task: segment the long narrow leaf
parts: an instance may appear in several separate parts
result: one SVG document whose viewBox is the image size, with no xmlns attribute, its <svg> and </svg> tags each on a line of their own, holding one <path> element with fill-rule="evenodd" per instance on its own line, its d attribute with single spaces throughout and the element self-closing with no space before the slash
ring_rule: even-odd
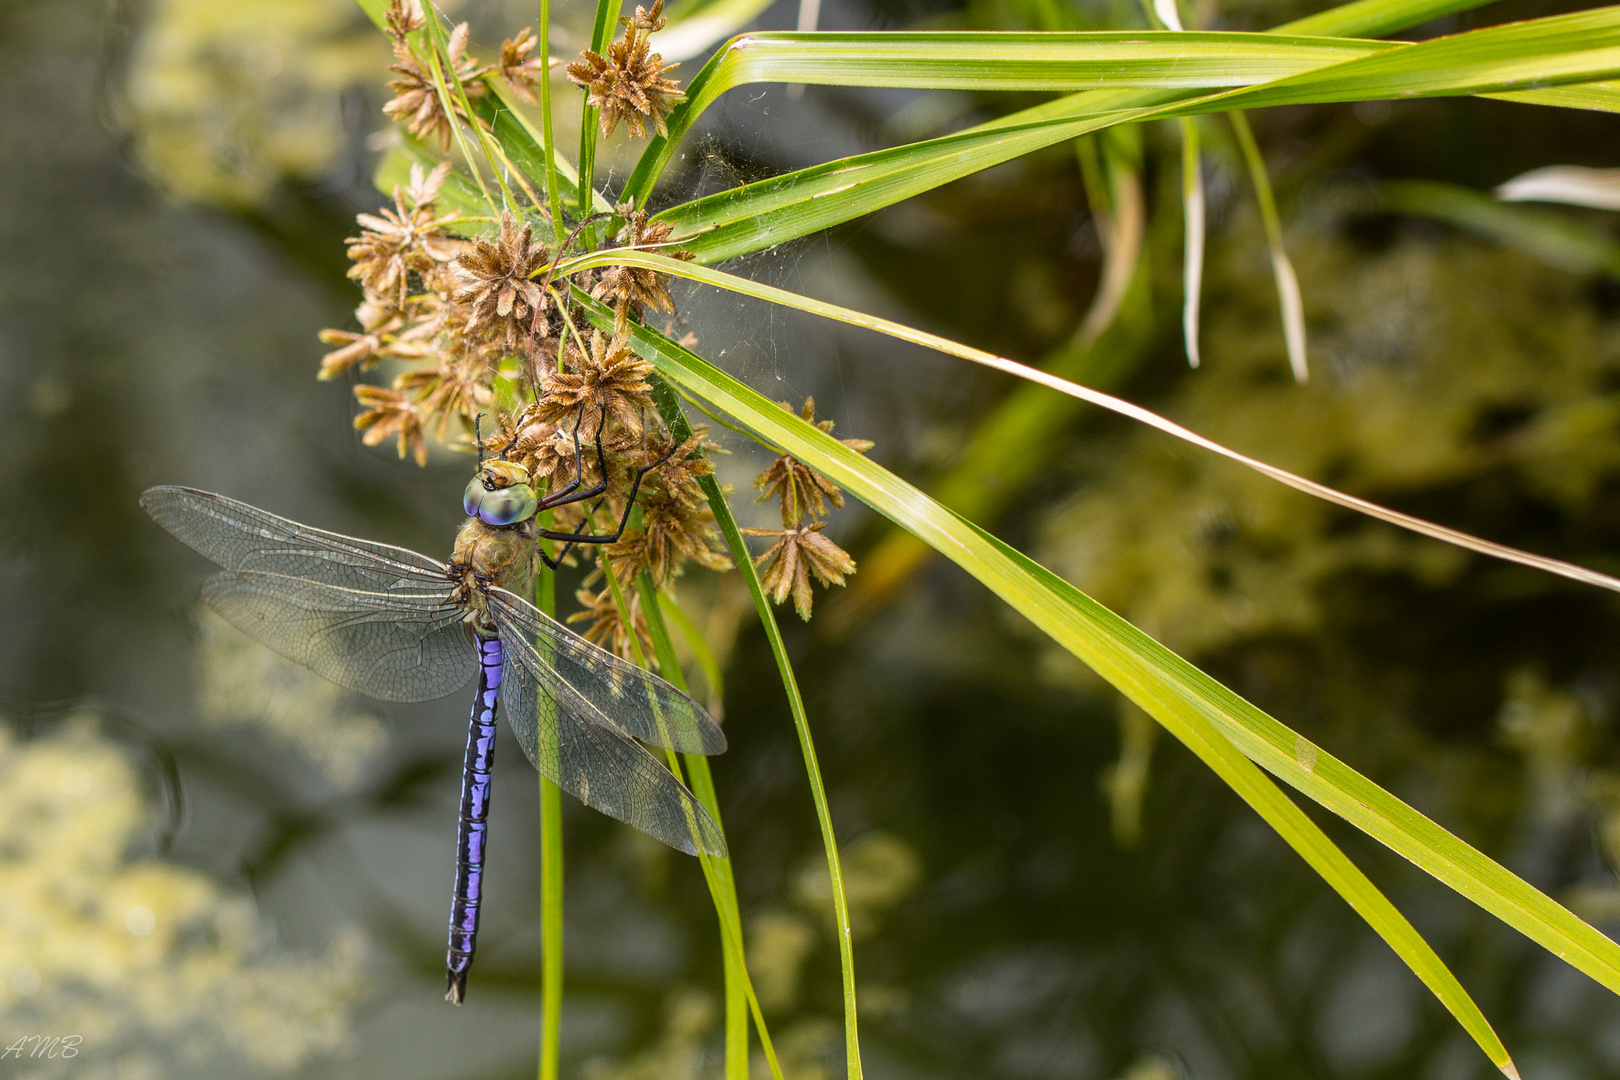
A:
<svg viewBox="0 0 1620 1080">
<path fill-rule="evenodd" d="M 771 648 L 795 724 L 826 855 L 840 958 L 844 1012 L 846 1061 L 848 1080 L 860 1080 L 863 1074 L 859 1040 L 852 936 L 839 850 L 807 714 L 790 659 L 773 610 L 763 590 L 751 556 L 717 480 L 711 475 L 699 478 L 717 525 L 730 547 L 732 558 L 747 586 Z M 667 386 L 660 386 L 655 396 L 661 415 L 677 440 L 691 438 L 692 429 Z M 611 331 L 615 325 L 614 312 L 576 286 L 571 295 L 600 330 Z M 756 1020 L 773 1072 L 777 1071 L 765 1027 L 750 985 L 748 992 L 754 1006 Z M 736 953 L 741 957 L 740 927 Z M 707 762 L 698 767 L 706 774 Z"/>
<path fill-rule="evenodd" d="M 656 270 L 875 331 L 1023 378 L 1137 421 L 1186 442 L 1232 460 L 1299 491 L 1405 529 L 1471 551 L 1620 593 L 1620 579 L 1585 567 L 1492 542 L 1372 503 L 1242 454 L 1199 435 L 1137 405 L 985 351 L 888 320 L 650 252 L 620 249 L 580 257 L 562 265 L 565 273 L 612 264 Z"/>
<path fill-rule="evenodd" d="M 1200 363 L 1200 309 L 1206 233 L 1206 210 L 1198 132 L 1194 118 L 1182 117 L 1178 121 L 1182 144 L 1182 187 L 1184 215 L 1183 314 L 1183 333 L 1186 356 L 1191 367 L 1196 369 Z"/>
<path fill-rule="evenodd" d="M 1401 97 L 1496 93 L 1521 83 L 1596 80 L 1620 71 L 1620 9 L 1606 8 L 1401 46 L 1244 89 L 1127 109 L 1137 91 L 1074 95 L 953 135 L 812 167 L 682 204 L 657 216 L 675 226 L 675 237 L 701 261 L 713 262 L 771 246 L 837 224 L 1035 150 L 1115 123 L 1280 104 Z M 637 185 L 650 180 L 654 147 L 650 147 L 628 189 L 640 200 L 645 194 Z M 1163 49 L 1194 35 L 1165 32 Z M 1262 43 L 1273 35 L 1252 35 Z"/>
<path fill-rule="evenodd" d="M 1142 684 L 1203 712 L 1255 761 L 1609 988 L 1620 994 L 1620 947 L 1527 883 L 1238 696 L 1064 582 L 993 540 L 903 481 L 807 425 L 787 426 L 795 438 L 785 442 L 778 417 L 751 407 L 746 416 L 732 410 L 739 400 L 765 400 L 684 350 L 674 349 L 661 337 L 638 329 L 636 343 L 657 342 L 659 367 L 678 361 L 683 374 L 700 364 L 707 380 L 700 389 L 680 382 L 702 398 L 724 386 L 728 397 L 716 403 L 725 414 L 754 429 L 760 414 L 769 417 L 772 432 L 761 436 L 811 465 L 975 575 L 1076 655 L 1114 681 L 1093 659 L 1105 660 L 1128 697 Z M 917 331 L 751 283 L 745 292 L 800 307 L 988 364 L 1132 416 L 1230 457 L 1241 457 L 1130 404 L 1068 384 L 1056 377 Z M 650 260 L 641 264 L 732 288 L 741 288 L 720 272 L 642 253 L 620 251 L 617 260 Z M 1547 570 L 1620 591 L 1620 580 L 1548 559 Z M 1010 594 L 1029 587 L 1030 575 L 1040 577 L 1044 589 L 1014 602 Z"/>
<path fill-rule="evenodd" d="M 633 345 L 638 353 L 655 364 L 663 375 L 786 452 L 824 471 L 850 492 L 952 558 L 1157 718 L 1245 800 L 1379 933 L 1457 1019 L 1505 1076 L 1519 1076 L 1504 1047 L 1461 985 L 1406 920 L 1303 811 L 1242 754 L 1201 703 L 1189 700 L 1175 681 L 1164 677 L 1136 651 L 1123 651 L 1099 633 L 1097 612 L 1128 626 L 1086 598 L 1080 606 L 1036 575 L 1034 565 L 931 501 L 919 491 L 662 336 L 634 326 Z"/>
<path fill-rule="evenodd" d="M 1297 382 L 1304 383 L 1308 378 L 1306 335 L 1302 298 L 1296 275 L 1284 246 L 1281 223 L 1266 166 L 1245 114 L 1239 110 L 1228 114 L 1253 185 L 1267 239 L 1279 301 L 1286 349 L 1291 369 Z"/>
<path fill-rule="evenodd" d="M 626 195 L 642 203 L 677 145 L 699 116 L 725 92 L 755 82 L 946 89 L 1052 91 L 1111 87 L 1204 88 L 1251 85 L 1393 47 L 1385 42 L 1238 33 L 1104 32 L 1009 33 L 1005 32 L 909 33 L 759 33 L 733 39 L 690 81 L 687 100 L 668 116 L 668 134 L 652 140 L 626 185 Z"/>
</svg>

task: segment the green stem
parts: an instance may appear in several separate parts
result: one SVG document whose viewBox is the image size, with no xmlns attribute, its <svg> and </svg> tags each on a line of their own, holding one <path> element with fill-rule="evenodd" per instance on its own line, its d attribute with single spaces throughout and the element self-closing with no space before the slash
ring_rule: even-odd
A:
<svg viewBox="0 0 1620 1080">
<path fill-rule="evenodd" d="M 859 1048 L 852 943 L 847 902 L 834 829 L 804 705 L 773 610 L 764 592 L 747 546 L 716 479 L 711 475 L 698 480 L 757 609 L 777 664 L 802 751 L 827 858 L 841 963 L 846 1041 L 846 1061 L 849 1080 L 860 1080 L 863 1074 Z M 690 437 L 691 429 L 671 388 L 661 379 L 654 378 L 654 400 L 663 419 L 678 440 Z M 598 328 L 608 332 L 613 326 L 613 312 L 576 286 L 572 291 L 573 298 Z"/>
<path fill-rule="evenodd" d="M 478 177 L 481 189 L 483 183 L 456 119 L 457 111 L 452 105 L 451 94 L 478 139 L 480 148 L 502 193 L 505 207 L 512 208 L 515 203 L 498 159 L 499 149 L 477 119 L 462 82 L 447 65 L 449 60 L 448 43 L 444 38 L 443 28 L 436 13 L 429 16 L 427 28 L 431 37 L 433 54 L 433 73 L 442 108 L 471 171 Z M 446 64 L 439 63 L 440 54 L 444 57 Z M 486 200 L 490 196 L 485 189 Z"/>
<path fill-rule="evenodd" d="M 440 106 L 443 110 L 455 143 L 460 150 L 484 199 L 494 212 L 499 212 L 499 207 L 491 195 L 456 119 L 456 113 L 440 60 L 443 49 L 440 39 L 442 30 L 435 15 L 431 15 L 427 22 L 429 71 L 433 79 Z"/>
<path fill-rule="evenodd" d="M 560 1016 L 563 987 L 563 862 L 560 789 L 542 774 L 539 778 L 539 809 L 541 866 L 540 929 L 542 948 L 541 988 L 541 1023 L 539 1080 L 557 1080 L 559 1073 Z M 542 571 L 536 585 L 536 606 L 547 614 L 554 614 L 556 583 L 554 574 Z"/>
<path fill-rule="evenodd" d="M 547 201 L 556 237 L 559 245 L 566 240 L 566 227 L 562 212 L 553 127 L 550 74 L 548 69 L 540 78 L 540 104 L 542 115 L 542 138 L 544 145 Z M 550 0 L 540 0 L 538 36 L 544 56 L 550 57 L 549 29 Z M 591 185 L 583 183 L 582 188 L 588 192 Z"/>
<path fill-rule="evenodd" d="M 579 177 L 578 190 L 578 213 L 581 218 L 588 216 L 592 208 L 592 192 L 594 188 L 594 163 L 599 121 L 599 109 L 589 104 L 589 96 L 586 92 L 582 112 L 578 166 Z M 621 7 L 620 0 L 599 0 L 589 50 L 601 55 L 611 38 L 615 19 Z"/>
<path fill-rule="evenodd" d="M 784 642 L 743 537 L 713 476 L 704 476 L 700 481 L 719 525 L 753 599 L 772 650 L 788 700 L 805 763 L 827 859 L 832 892 L 841 966 L 846 1040 L 847 1073 L 850 1080 L 860 1080 L 863 1074 L 858 1037 L 852 938 L 840 860 L 828 802 L 804 705 Z"/>
<path fill-rule="evenodd" d="M 722 930 L 725 1001 L 725 1075 L 728 1080 L 748 1080 L 748 1000 L 744 984 L 747 977 L 740 950 L 732 949 L 726 924 L 740 925 L 740 912 L 730 860 L 704 860 L 712 865 L 711 888 Z M 662 614 L 660 596 L 645 570 L 635 580 L 636 592 L 645 615 L 662 676 L 684 693 L 688 688 Z M 693 792 L 715 821 L 723 827 L 708 761 L 703 755 L 687 754 L 683 757 Z"/>
<path fill-rule="evenodd" d="M 1297 279 L 1284 247 L 1280 218 L 1264 160 L 1244 112 L 1234 109 L 1228 115 L 1253 185 L 1268 242 L 1283 324 L 1285 343 L 1292 371 L 1298 383 L 1306 383 L 1308 376 L 1303 306 Z"/>
<path fill-rule="evenodd" d="M 560 1013 L 563 990 L 563 865 L 560 788 L 541 775 L 540 780 L 541 870 L 542 1010 L 539 1074 L 540 1080 L 557 1080 L 559 1072 Z"/>
<path fill-rule="evenodd" d="M 716 657 L 701 633 L 670 593 L 660 592 L 658 596 L 660 616 L 666 616 L 674 622 L 691 649 L 708 685 L 710 711 L 718 716 L 718 703 L 724 699 L 723 675 Z"/>
</svg>

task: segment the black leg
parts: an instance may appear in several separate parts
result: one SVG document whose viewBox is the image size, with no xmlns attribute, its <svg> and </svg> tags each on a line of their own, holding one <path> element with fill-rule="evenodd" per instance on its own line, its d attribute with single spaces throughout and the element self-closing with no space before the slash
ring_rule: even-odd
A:
<svg viewBox="0 0 1620 1080">
<path fill-rule="evenodd" d="M 583 535 L 582 530 L 589 521 L 589 516 L 574 533 L 563 533 L 541 528 L 537 530 L 539 536 L 546 539 L 568 542 L 569 547 L 576 543 L 585 544 L 612 544 L 620 539 L 627 526 L 628 518 L 634 506 L 634 501 L 640 485 L 646 474 L 664 464 L 681 445 L 678 441 L 658 460 L 638 470 L 626 501 L 625 510 L 613 534 Z M 557 557 L 559 562 L 566 552 L 566 548 Z"/>
<path fill-rule="evenodd" d="M 547 510 L 592 498 L 604 493 L 608 486 L 608 476 L 605 461 L 605 453 L 601 441 L 605 423 L 605 408 L 601 412 L 594 439 L 598 460 L 599 471 L 602 475 L 601 483 L 585 491 L 577 491 L 583 479 L 582 457 L 579 439 L 579 428 L 582 424 L 585 406 L 581 406 L 573 434 L 576 453 L 576 475 L 573 481 L 558 492 L 547 496 L 538 503 L 537 511 Z"/>
<path fill-rule="evenodd" d="M 548 556 L 542 548 L 537 547 L 537 553 L 544 564 L 552 571 L 557 571 L 562 564 L 573 544 L 580 541 L 584 528 L 591 522 L 588 515 L 572 534 L 564 534 L 542 529 L 538 530 L 541 537 L 547 539 L 568 541 L 558 552 L 556 556 Z"/>
<path fill-rule="evenodd" d="M 576 459 L 576 474 L 574 479 L 560 491 L 552 493 L 541 499 L 537 507 L 537 512 L 546 510 L 578 500 L 567 497 L 578 489 L 583 479 L 582 462 L 582 453 L 579 440 L 579 428 L 583 418 L 583 405 L 576 419 L 576 425 L 573 431 L 573 436 Z"/>
</svg>

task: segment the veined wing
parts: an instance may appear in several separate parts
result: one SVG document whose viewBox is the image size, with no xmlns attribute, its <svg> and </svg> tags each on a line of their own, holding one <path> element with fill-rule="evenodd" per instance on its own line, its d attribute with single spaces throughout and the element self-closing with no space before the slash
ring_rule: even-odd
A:
<svg viewBox="0 0 1620 1080">
<path fill-rule="evenodd" d="M 517 595 L 498 587 L 489 591 L 489 603 L 508 651 L 521 647 L 531 654 L 539 683 L 583 721 L 619 730 L 652 745 L 681 752 L 711 755 L 723 752 L 728 744 L 721 728 L 700 704 L 661 678 L 623 660 L 570 631 Z"/>
<path fill-rule="evenodd" d="M 227 570 L 204 585 L 204 598 L 229 621 L 259 641 L 338 684 L 384 700 L 419 701 L 444 696 L 464 685 L 476 667 L 476 653 L 461 627 L 461 611 L 449 601 L 454 588 L 442 563 L 408 550 L 314 529 L 222 496 L 190 488 L 167 486 L 147 489 L 140 504 L 162 527 Z"/>
<path fill-rule="evenodd" d="M 182 486 L 151 487 L 141 495 L 141 504 L 153 519 L 182 541 L 229 571 L 269 573 L 310 580 L 334 587 L 384 593 L 398 601 L 401 607 L 436 608 L 447 593 L 445 564 L 412 551 L 311 528 L 220 495 Z"/>
<path fill-rule="evenodd" d="M 727 853 L 723 834 L 692 793 L 627 734 L 616 727 L 586 720 L 579 715 L 583 700 L 555 677 L 532 646 L 508 639 L 506 626 L 501 627 L 505 657 L 500 692 L 509 725 L 530 761 L 546 777 L 590 807 L 618 819 L 672 847 L 694 855 L 700 851 L 722 857 Z"/>
<path fill-rule="evenodd" d="M 438 603 L 430 607 L 420 595 L 407 605 L 388 593 L 341 588 L 306 578 L 253 571 L 235 573 L 227 571 L 210 578 L 203 586 L 203 599 L 237 628 L 286 657 L 304 665 L 334 683 L 386 701 L 413 702 L 440 698 L 464 686 L 476 668 L 476 650 L 464 627 L 462 607 L 448 601 L 453 585 L 445 580 Z"/>
</svg>

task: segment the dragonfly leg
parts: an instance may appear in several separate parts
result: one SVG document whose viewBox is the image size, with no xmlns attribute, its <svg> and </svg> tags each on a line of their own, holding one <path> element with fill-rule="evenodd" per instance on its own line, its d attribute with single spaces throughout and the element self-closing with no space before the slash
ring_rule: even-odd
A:
<svg viewBox="0 0 1620 1080">
<path fill-rule="evenodd" d="M 563 533 L 541 528 L 537 529 L 537 535 L 543 538 L 574 544 L 613 544 L 620 539 L 627 526 L 628 519 L 634 505 L 634 500 L 645 475 L 665 463 L 681 444 L 677 443 L 656 461 L 638 470 L 627 498 L 624 512 L 617 524 L 615 531 L 610 534 L 584 535 L 580 532 L 588 522 L 589 516 L 574 533 Z"/>
<path fill-rule="evenodd" d="M 449 927 L 446 999 L 459 1005 L 464 1000 L 467 978 L 473 960 L 480 912 L 487 821 L 496 730 L 496 716 L 504 655 L 499 640 L 479 639 L 480 669 L 477 697 L 472 710 L 465 760 L 459 820 L 455 885 Z"/>
<path fill-rule="evenodd" d="M 538 534 L 547 539 L 567 541 L 555 556 L 548 556 L 543 549 L 537 549 L 537 554 L 542 561 L 550 570 L 555 571 L 559 569 L 573 544 L 579 541 L 587 524 L 589 524 L 588 516 L 572 534 L 560 534 L 549 530 L 537 529 Z"/>
<path fill-rule="evenodd" d="M 578 491 L 583 479 L 582 452 L 579 436 L 579 430 L 583 422 L 585 408 L 582 404 L 572 433 L 576 458 L 575 478 L 562 489 L 540 500 L 537 510 L 542 511 L 596 497 L 607 489 L 608 477 L 602 440 L 606 414 L 605 408 L 601 410 L 594 437 L 594 442 L 598 460 L 598 468 L 602 478 L 601 482 L 586 491 Z"/>
</svg>

